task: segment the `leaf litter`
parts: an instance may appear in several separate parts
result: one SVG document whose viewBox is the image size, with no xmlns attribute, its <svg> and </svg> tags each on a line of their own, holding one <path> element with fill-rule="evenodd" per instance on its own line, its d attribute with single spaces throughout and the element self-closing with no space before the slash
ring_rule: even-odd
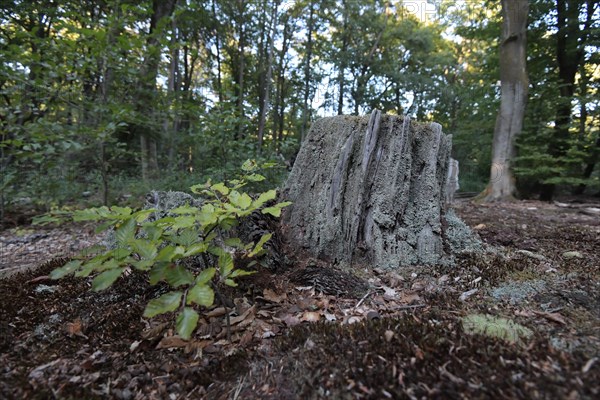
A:
<svg viewBox="0 0 600 400">
<path fill-rule="evenodd" d="M 242 280 L 239 287 L 224 294 L 233 302 L 201 311 L 198 327 L 188 342 L 177 336 L 169 314 L 151 319 L 141 318 L 146 302 L 165 292 L 161 286 L 150 287 L 143 276 L 131 273 L 105 292 L 91 293 L 91 279 L 46 280 L 56 261 L 0 281 L 3 296 L 0 311 L 0 398 L 46 397 L 53 398 L 294 398 L 413 398 L 432 397 L 595 398 L 600 394 L 599 293 L 599 223 L 585 214 L 565 212 L 563 208 L 542 203 L 523 202 L 507 205 L 458 204 L 458 211 L 488 244 L 504 247 L 506 254 L 483 259 L 460 255 L 456 269 L 439 270 L 423 267 L 412 270 L 388 271 L 367 268 L 360 276 L 368 276 L 368 291 L 358 294 L 326 293 L 327 285 L 299 285 L 293 280 L 294 271 L 275 274 L 263 271 Z M 538 280 L 545 282 L 521 297 L 493 297 L 494 288 Z M 583 258 L 562 256 L 567 251 L 579 251 Z M 57 290 L 35 291 L 40 282 Z M 315 278 L 320 266 L 309 266 L 310 277 Z M 475 316 L 486 316 L 469 326 L 463 324 Z M 564 350 L 551 343 L 568 343 Z M 519 337 L 520 346 L 513 345 L 515 335 Z M 46 259 L 56 254 L 53 246 Z"/>
</svg>

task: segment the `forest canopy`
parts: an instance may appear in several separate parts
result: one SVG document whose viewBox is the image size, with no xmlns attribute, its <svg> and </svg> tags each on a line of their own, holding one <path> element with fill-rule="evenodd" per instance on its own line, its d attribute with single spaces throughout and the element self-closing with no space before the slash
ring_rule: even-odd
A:
<svg viewBox="0 0 600 400">
<path fill-rule="evenodd" d="M 502 24 L 501 4 L 492 1 L 272 0 L 166 0 L 162 1 L 98 0 L 14 0 L 0 3 L 0 213 L 22 205 L 47 209 L 72 204 L 92 205 L 134 201 L 151 188 L 182 190 L 209 177 L 220 179 L 232 175 L 246 158 L 280 162 L 270 178 L 283 179 L 311 123 L 319 117 L 338 114 L 365 114 L 376 108 L 391 114 L 408 115 L 418 120 L 439 122 L 454 139 L 453 157 L 461 162 L 461 188 L 465 191 L 482 191 L 489 178 L 494 123 L 500 102 L 499 43 Z M 528 104 L 513 166 L 521 196 L 547 195 L 549 186 L 568 191 L 595 193 L 599 188 L 599 159 L 600 8 L 593 0 L 530 0 L 527 36 Z"/>
</svg>

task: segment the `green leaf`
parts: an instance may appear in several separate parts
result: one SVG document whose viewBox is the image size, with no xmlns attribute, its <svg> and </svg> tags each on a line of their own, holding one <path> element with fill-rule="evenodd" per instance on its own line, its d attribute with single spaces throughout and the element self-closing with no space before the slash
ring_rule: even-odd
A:
<svg viewBox="0 0 600 400">
<path fill-rule="evenodd" d="M 218 219 L 218 216 L 213 205 L 211 204 L 207 204 L 202 207 L 198 216 L 197 217 L 198 222 L 203 226 L 211 225 L 217 223 Z"/>
<path fill-rule="evenodd" d="M 177 229 L 186 228 L 192 227 L 195 224 L 196 220 L 193 216 L 177 216 L 179 217 L 175 217 L 175 221 L 172 226 L 173 229 Z"/>
<path fill-rule="evenodd" d="M 184 255 L 183 253 L 183 257 L 188 257 L 199 254 L 204 253 L 208 250 L 208 244 L 203 242 L 199 243 L 197 243 L 191 246 L 186 249 Z"/>
<path fill-rule="evenodd" d="M 267 202 L 275 199 L 277 195 L 277 191 L 275 190 L 270 190 L 268 191 L 260 194 L 258 198 L 253 204 L 254 207 L 257 208 L 261 207 L 263 205 Z"/>
<path fill-rule="evenodd" d="M 243 249 L 244 247 L 242 241 L 238 238 L 228 238 L 224 240 L 224 244 L 227 246 L 234 247 L 234 248 Z"/>
<path fill-rule="evenodd" d="M 198 313 L 189 307 L 185 307 L 181 313 L 177 316 L 176 323 L 176 330 L 180 337 L 186 340 L 190 339 L 192 332 L 196 329 L 199 318 Z"/>
<path fill-rule="evenodd" d="M 86 221 L 97 221 L 104 218 L 100 214 L 100 209 L 96 208 L 89 208 L 91 209 L 77 210 L 73 213 L 73 219 L 75 222 Z M 108 211 L 108 207 L 101 207 L 107 211 Z"/>
<path fill-rule="evenodd" d="M 69 262 L 62 267 L 54 269 L 50 274 L 50 278 L 56 280 L 73 273 L 78 270 L 82 263 L 82 261 L 80 260 L 74 260 Z"/>
<path fill-rule="evenodd" d="M 232 191 L 228 197 L 232 205 L 233 205 L 243 210 L 247 209 L 252 204 L 252 200 L 250 196 L 246 193 L 240 193 L 236 191 Z"/>
<path fill-rule="evenodd" d="M 92 290 L 97 291 L 101 291 L 106 289 L 110 287 L 121 275 L 125 269 L 124 267 L 121 268 L 109 269 L 96 276 L 92 282 Z"/>
<path fill-rule="evenodd" d="M 254 247 L 254 249 L 249 253 L 248 257 L 253 257 L 258 255 L 263 251 L 263 247 L 266 242 L 271 239 L 272 235 L 272 233 L 266 233 L 268 234 L 264 234 Z"/>
<path fill-rule="evenodd" d="M 257 162 L 255 160 L 249 159 L 244 162 L 241 168 L 242 170 L 246 172 L 250 172 L 256 169 L 258 166 Z"/>
<path fill-rule="evenodd" d="M 159 240 L 165 231 L 160 227 L 156 226 L 153 224 L 147 224 L 143 226 L 143 230 L 146 234 L 147 235 L 147 239 L 151 242 L 155 242 Z"/>
<path fill-rule="evenodd" d="M 214 190 L 219 192 L 223 195 L 225 195 L 225 196 L 229 194 L 229 188 L 223 183 L 218 183 L 210 187 Z"/>
<path fill-rule="evenodd" d="M 206 284 L 202 284 L 198 283 L 193 287 L 189 290 L 187 297 L 187 304 L 195 303 L 199 305 L 207 307 L 211 306 L 214 302 L 214 293 L 213 289 Z"/>
<path fill-rule="evenodd" d="M 228 277 L 231 271 L 233 270 L 234 266 L 232 255 L 226 252 L 223 252 L 219 257 L 218 264 L 220 273 L 222 277 Z"/>
<path fill-rule="evenodd" d="M 255 274 L 258 271 L 249 271 L 240 269 L 236 269 L 230 274 L 230 278 L 234 278 L 239 277 L 251 275 Z"/>
<path fill-rule="evenodd" d="M 193 193 L 198 194 L 202 193 L 205 190 L 209 188 L 212 184 L 210 178 L 205 184 L 201 184 L 193 185 L 190 189 Z"/>
<path fill-rule="evenodd" d="M 113 227 L 118 221 L 110 220 L 112 221 L 107 221 L 99 225 L 95 228 L 95 233 L 100 233 L 108 229 Z"/>
<path fill-rule="evenodd" d="M 246 179 L 247 180 L 251 182 L 260 182 L 265 180 L 266 178 L 263 176 L 259 174 L 252 174 L 245 177 Z"/>
<path fill-rule="evenodd" d="M 275 205 L 275 206 L 264 208 L 262 211 L 263 214 L 270 214 L 276 217 L 280 217 L 281 215 L 281 209 L 293 203 L 289 202 L 283 202 Z"/>
<path fill-rule="evenodd" d="M 155 263 L 149 273 L 149 281 L 150 285 L 156 285 L 156 284 L 164 279 L 164 275 L 166 270 L 170 265 L 172 263 L 166 262 L 157 262 L 159 263 Z"/>
<path fill-rule="evenodd" d="M 115 233 L 115 237 L 117 244 L 124 247 L 132 240 L 135 238 L 135 232 L 137 225 L 135 219 L 129 219 L 122 224 L 122 225 L 118 227 Z"/>
<path fill-rule="evenodd" d="M 147 240 L 143 239 L 137 239 L 130 242 L 135 252 L 142 258 L 148 260 L 154 259 L 157 254 L 157 249 L 155 245 Z"/>
<path fill-rule="evenodd" d="M 130 263 L 133 267 L 141 271 L 146 271 L 150 270 L 156 261 L 154 260 L 142 260 L 136 261 L 138 260 L 134 260 L 130 261 Z"/>
<path fill-rule="evenodd" d="M 171 240 L 175 243 L 185 247 L 190 246 L 195 243 L 199 241 L 199 234 L 197 230 L 192 228 L 188 228 L 179 232 L 179 235 L 173 236 Z"/>
<path fill-rule="evenodd" d="M 214 276 L 216 272 L 216 269 L 211 267 L 204 270 L 196 277 L 196 283 L 199 284 L 205 284 L 209 282 Z"/>
<path fill-rule="evenodd" d="M 183 292 L 177 291 L 164 294 L 158 298 L 151 300 L 147 305 L 144 312 L 143 316 L 147 318 L 151 318 L 157 315 L 169 312 L 172 312 L 176 310 L 180 304 L 182 295 Z"/>
<path fill-rule="evenodd" d="M 131 216 L 133 210 L 129 207 L 124 207 L 114 206 L 110 209 L 111 213 L 111 217 L 117 219 L 123 219 Z"/>
<path fill-rule="evenodd" d="M 169 210 L 169 213 L 180 215 L 184 215 L 195 214 L 198 210 L 197 208 L 188 204 L 185 205 L 181 206 L 180 206 L 176 208 Z"/>
<path fill-rule="evenodd" d="M 156 209 L 144 209 L 146 210 L 141 210 L 133 214 L 132 217 L 139 223 L 143 222 L 153 213 L 157 211 Z"/>
<path fill-rule="evenodd" d="M 223 282 L 228 286 L 232 287 L 236 287 L 238 286 L 236 282 L 231 279 L 227 279 Z"/>
<path fill-rule="evenodd" d="M 162 261 L 169 262 L 182 257 L 179 257 L 183 255 L 184 251 L 183 247 L 179 246 L 175 247 L 171 245 L 168 245 L 162 248 L 154 260 L 158 261 Z"/>
<path fill-rule="evenodd" d="M 164 279 L 173 287 L 178 287 L 184 285 L 190 285 L 194 283 L 194 277 L 192 273 L 184 267 L 180 265 L 174 265 L 165 269 L 164 274 Z"/>
</svg>

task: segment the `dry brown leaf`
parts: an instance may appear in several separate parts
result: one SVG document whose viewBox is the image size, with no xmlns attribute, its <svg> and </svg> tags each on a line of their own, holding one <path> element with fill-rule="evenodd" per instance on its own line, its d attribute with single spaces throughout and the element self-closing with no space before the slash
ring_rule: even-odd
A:
<svg viewBox="0 0 600 400">
<path fill-rule="evenodd" d="M 287 300 L 287 295 L 286 293 L 276 294 L 273 290 L 266 288 L 268 289 L 264 289 L 263 294 L 263 298 L 268 301 L 276 303 L 280 303 L 285 300 Z"/>
<path fill-rule="evenodd" d="M 523 317 L 530 318 L 536 315 L 533 311 L 529 310 L 516 310 L 515 313 L 516 316 L 521 316 Z"/>
<path fill-rule="evenodd" d="M 424 354 L 422 350 L 417 346 L 415 346 L 415 357 L 420 360 L 423 360 L 424 358 Z"/>
<path fill-rule="evenodd" d="M 532 311 L 537 315 L 543 317 L 551 321 L 564 325 L 568 324 L 567 323 L 563 316 L 558 313 L 554 313 L 544 312 Z"/>
<path fill-rule="evenodd" d="M 142 333 L 141 335 L 143 339 L 151 340 L 160 336 L 161 336 L 164 331 L 170 324 L 168 323 L 162 323 L 158 325 L 143 332 Z"/>
<path fill-rule="evenodd" d="M 236 317 L 231 318 L 230 320 L 230 324 L 233 325 L 237 324 L 245 320 L 251 315 L 253 320 L 256 310 L 256 306 L 252 306 L 252 307 L 248 309 L 242 314 Z"/>
<path fill-rule="evenodd" d="M 394 336 L 394 332 L 390 330 L 386 330 L 384 334 L 385 339 L 388 344 L 392 340 Z"/>
<path fill-rule="evenodd" d="M 176 336 L 168 336 L 161 339 L 161 340 L 156 347 L 156 349 L 160 349 L 181 348 L 186 347 L 189 343 L 181 338 L 182 337 Z"/>
<path fill-rule="evenodd" d="M 205 314 L 207 318 L 218 317 L 225 315 L 227 311 L 226 310 L 224 307 L 219 307 L 215 309 L 210 311 L 209 311 Z"/>
<path fill-rule="evenodd" d="M 66 326 L 67 333 L 71 336 L 78 336 L 82 337 L 87 338 L 82 332 L 83 326 L 82 322 L 80 318 L 78 318 L 71 322 L 67 323 Z"/>
<path fill-rule="evenodd" d="M 251 341 L 255 332 L 248 330 L 243 335 L 240 340 L 240 345 L 243 347 L 247 346 Z"/>
<path fill-rule="evenodd" d="M 292 315 L 287 315 L 280 319 L 289 327 L 292 327 L 297 325 L 301 323 L 300 319 Z"/>
<path fill-rule="evenodd" d="M 421 300 L 420 296 L 416 293 L 403 293 L 399 301 L 404 304 L 410 304 L 417 303 Z"/>
<path fill-rule="evenodd" d="M 301 318 L 301 321 L 308 322 L 318 322 L 321 318 L 321 313 L 317 312 L 310 312 L 306 311 L 308 312 L 304 312 Z"/>
</svg>

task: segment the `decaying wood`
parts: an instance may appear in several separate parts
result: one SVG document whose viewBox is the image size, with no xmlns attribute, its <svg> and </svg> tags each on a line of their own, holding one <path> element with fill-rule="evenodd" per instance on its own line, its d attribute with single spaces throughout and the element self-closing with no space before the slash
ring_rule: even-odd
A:
<svg viewBox="0 0 600 400">
<path fill-rule="evenodd" d="M 310 255 L 329 262 L 344 264 L 369 264 L 385 268 L 419 264 L 434 264 L 451 262 L 452 253 L 478 244 L 464 224 L 453 215 L 446 219 L 445 203 L 448 165 L 451 148 L 451 136 L 445 135 L 439 123 L 418 124 L 405 117 L 385 115 L 376 110 L 368 117 L 340 116 L 322 119 L 314 123 L 299 153 L 282 195 L 293 203 L 282 216 L 282 232 L 292 250 Z"/>
</svg>

